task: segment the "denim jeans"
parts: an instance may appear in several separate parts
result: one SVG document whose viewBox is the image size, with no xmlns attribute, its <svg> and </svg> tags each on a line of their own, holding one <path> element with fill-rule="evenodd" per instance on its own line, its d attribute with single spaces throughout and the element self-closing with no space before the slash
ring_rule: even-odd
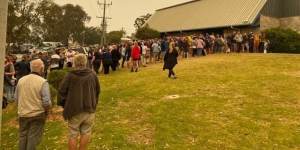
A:
<svg viewBox="0 0 300 150">
<path fill-rule="evenodd" d="M 201 48 L 197 48 L 197 56 L 201 56 L 202 54 L 203 49 Z"/>
<path fill-rule="evenodd" d="M 15 95 L 14 97 L 15 93 L 14 94 L 15 90 L 15 87 L 10 85 L 4 85 L 5 94 L 5 98 L 6 97 L 8 101 L 11 101 L 15 99 Z"/>
</svg>

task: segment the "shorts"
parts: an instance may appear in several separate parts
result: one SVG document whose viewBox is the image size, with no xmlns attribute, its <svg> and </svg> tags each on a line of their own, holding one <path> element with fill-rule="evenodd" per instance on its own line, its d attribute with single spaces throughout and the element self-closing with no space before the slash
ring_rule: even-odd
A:
<svg viewBox="0 0 300 150">
<path fill-rule="evenodd" d="M 76 138 L 79 134 L 82 135 L 91 135 L 92 131 L 92 127 L 94 123 L 95 117 L 95 113 L 91 113 L 83 112 L 73 117 L 69 120 L 68 121 L 69 133 L 69 137 L 72 138 Z"/>
</svg>

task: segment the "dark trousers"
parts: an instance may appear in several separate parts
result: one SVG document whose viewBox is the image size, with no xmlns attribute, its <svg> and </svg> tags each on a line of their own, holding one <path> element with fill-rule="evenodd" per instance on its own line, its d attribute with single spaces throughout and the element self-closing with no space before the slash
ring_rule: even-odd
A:
<svg viewBox="0 0 300 150">
<path fill-rule="evenodd" d="M 95 60 L 93 63 L 93 68 L 96 73 L 99 74 L 99 70 L 101 65 L 101 60 Z"/>
<path fill-rule="evenodd" d="M 237 49 L 238 47 L 237 51 L 238 53 L 242 52 L 243 46 L 242 48 L 242 43 L 237 43 Z"/>
<path fill-rule="evenodd" d="M 113 62 L 111 66 L 112 70 L 112 71 L 116 71 L 117 68 L 119 64 L 118 60 L 113 60 Z"/>
<path fill-rule="evenodd" d="M 87 67 L 91 69 L 93 69 L 93 64 L 92 59 L 88 59 Z"/>
<path fill-rule="evenodd" d="M 62 59 L 60 59 L 59 64 L 59 69 L 63 69 L 64 65 L 64 60 Z"/>
<path fill-rule="evenodd" d="M 188 51 L 184 51 L 183 54 L 184 52 L 183 56 L 184 58 L 188 58 Z"/>
<path fill-rule="evenodd" d="M 19 118 L 19 149 L 22 150 L 35 150 L 41 141 L 42 135 L 43 135 L 44 127 L 46 120 L 46 116 L 44 113 L 40 115 L 35 117 L 25 118 Z"/>
<path fill-rule="evenodd" d="M 198 49 L 194 48 L 192 50 L 192 57 L 195 57 L 197 54 L 197 50 Z"/>
<path fill-rule="evenodd" d="M 103 64 L 104 70 L 104 74 L 109 74 L 109 69 L 110 65 L 108 64 Z"/>
<path fill-rule="evenodd" d="M 124 68 L 124 64 L 126 60 L 126 56 L 123 56 L 122 59 L 122 68 Z"/>
<path fill-rule="evenodd" d="M 168 70 L 170 71 L 169 72 L 168 77 L 170 78 L 172 75 L 175 76 L 175 74 L 173 70 L 173 68 Z"/>
</svg>

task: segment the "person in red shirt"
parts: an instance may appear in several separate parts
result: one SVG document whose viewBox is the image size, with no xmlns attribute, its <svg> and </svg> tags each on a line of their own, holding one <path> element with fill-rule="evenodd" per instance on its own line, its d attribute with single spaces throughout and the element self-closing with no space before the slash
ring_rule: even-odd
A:
<svg viewBox="0 0 300 150">
<path fill-rule="evenodd" d="M 134 46 L 133 46 L 131 51 L 132 63 L 133 63 L 132 67 L 131 72 L 136 71 L 134 72 L 138 72 L 139 64 L 140 56 L 140 52 L 141 50 L 137 42 L 134 42 Z"/>
</svg>

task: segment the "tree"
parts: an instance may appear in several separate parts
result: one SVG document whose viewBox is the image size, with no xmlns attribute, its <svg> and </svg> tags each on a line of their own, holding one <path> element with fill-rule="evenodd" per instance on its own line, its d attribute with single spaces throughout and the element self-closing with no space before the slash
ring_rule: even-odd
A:
<svg viewBox="0 0 300 150">
<path fill-rule="evenodd" d="M 79 41 L 85 29 L 85 23 L 89 21 L 90 19 L 90 18 L 87 14 L 82 8 L 81 6 L 77 5 L 75 6 L 71 4 L 67 4 L 62 7 L 63 11 L 63 13 L 60 31 L 61 39 L 60 39 L 63 43 L 67 43 L 67 40 L 70 34 L 72 34 L 74 35 L 74 39 L 75 41 Z"/>
<path fill-rule="evenodd" d="M 8 18 L 7 43 L 22 43 L 26 42 L 37 43 L 41 42 L 42 40 L 47 41 L 51 41 L 67 43 L 68 38 L 70 34 L 73 34 L 75 41 L 79 41 L 86 28 L 85 23 L 91 19 L 81 7 L 77 5 L 67 4 L 63 6 L 59 6 L 52 0 L 9 0 L 8 14 Z"/>
<path fill-rule="evenodd" d="M 120 43 L 121 42 L 121 38 L 126 34 L 126 32 L 122 30 L 118 31 L 112 31 L 107 34 L 107 37 L 108 43 Z"/>
<path fill-rule="evenodd" d="M 155 30 L 151 28 L 147 25 L 147 26 L 141 28 L 137 30 L 135 37 L 142 40 L 148 39 L 159 38 L 160 36 L 160 35 L 159 31 Z"/>
<path fill-rule="evenodd" d="M 41 33 L 44 40 L 49 41 L 63 42 L 63 43 L 67 44 L 69 35 L 71 35 L 72 34 L 75 41 L 79 41 L 82 40 L 83 33 L 84 33 L 86 28 L 84 24 L 90 20 L 90 18 L 81 6 L 77 5 L 67 4 L 61 7 L 55 3 L 51 0 L 43 0 L 43 1 L 39 3 L 39 7 L 37 9 L 38 14 L 40 15 L 40 21 Z"/>
<path fill-rule="evenodd" d="M 30 42 L 31 40 L 31 28 L 33 24 L 37 21 L 38 17 L 38 16 L 35 11 L 36 5 L 36 3 L 35 3 L 30 0 L 9 0 L 8 3 L 8 14 L 7 21 L 8 19 L 7 30 L 7 42 L 10 43 L 14 43 L 18 42 L 19 43 L 26 42 Z"/>
<path fill-rule="evenodd" d="M 38 34 L 42 35 L 43 40 L 48 41 L 63 41 L 63 38 L 60 33 L 63 29 L 62 28 L 61 29 L 63 20 L 62 21 L 63 15 L 63 8 L 58 5 L 51 0 L 42 0 L 38 5 L 38 6 L 36 10 L 39 15 L 39 17 L 40 19 L 35 28 L 35 32 Z"/>
<path fill-rule="evenodd" d="M 92 27 L 86 27 L 82 34 L 80 41 L 82 43 L 89 45 L 100 44 L 101 38 L 102 33 L 100 28 Z"/>
<path fill-rule="evenodd" d="M 143 26 L 152 15 L 153 14 L 149 14 L 148 12 L 148 14 L 138 17 L 135 21 L 134 26 L 137 30 L 143 27 Z"/>
</svg>

